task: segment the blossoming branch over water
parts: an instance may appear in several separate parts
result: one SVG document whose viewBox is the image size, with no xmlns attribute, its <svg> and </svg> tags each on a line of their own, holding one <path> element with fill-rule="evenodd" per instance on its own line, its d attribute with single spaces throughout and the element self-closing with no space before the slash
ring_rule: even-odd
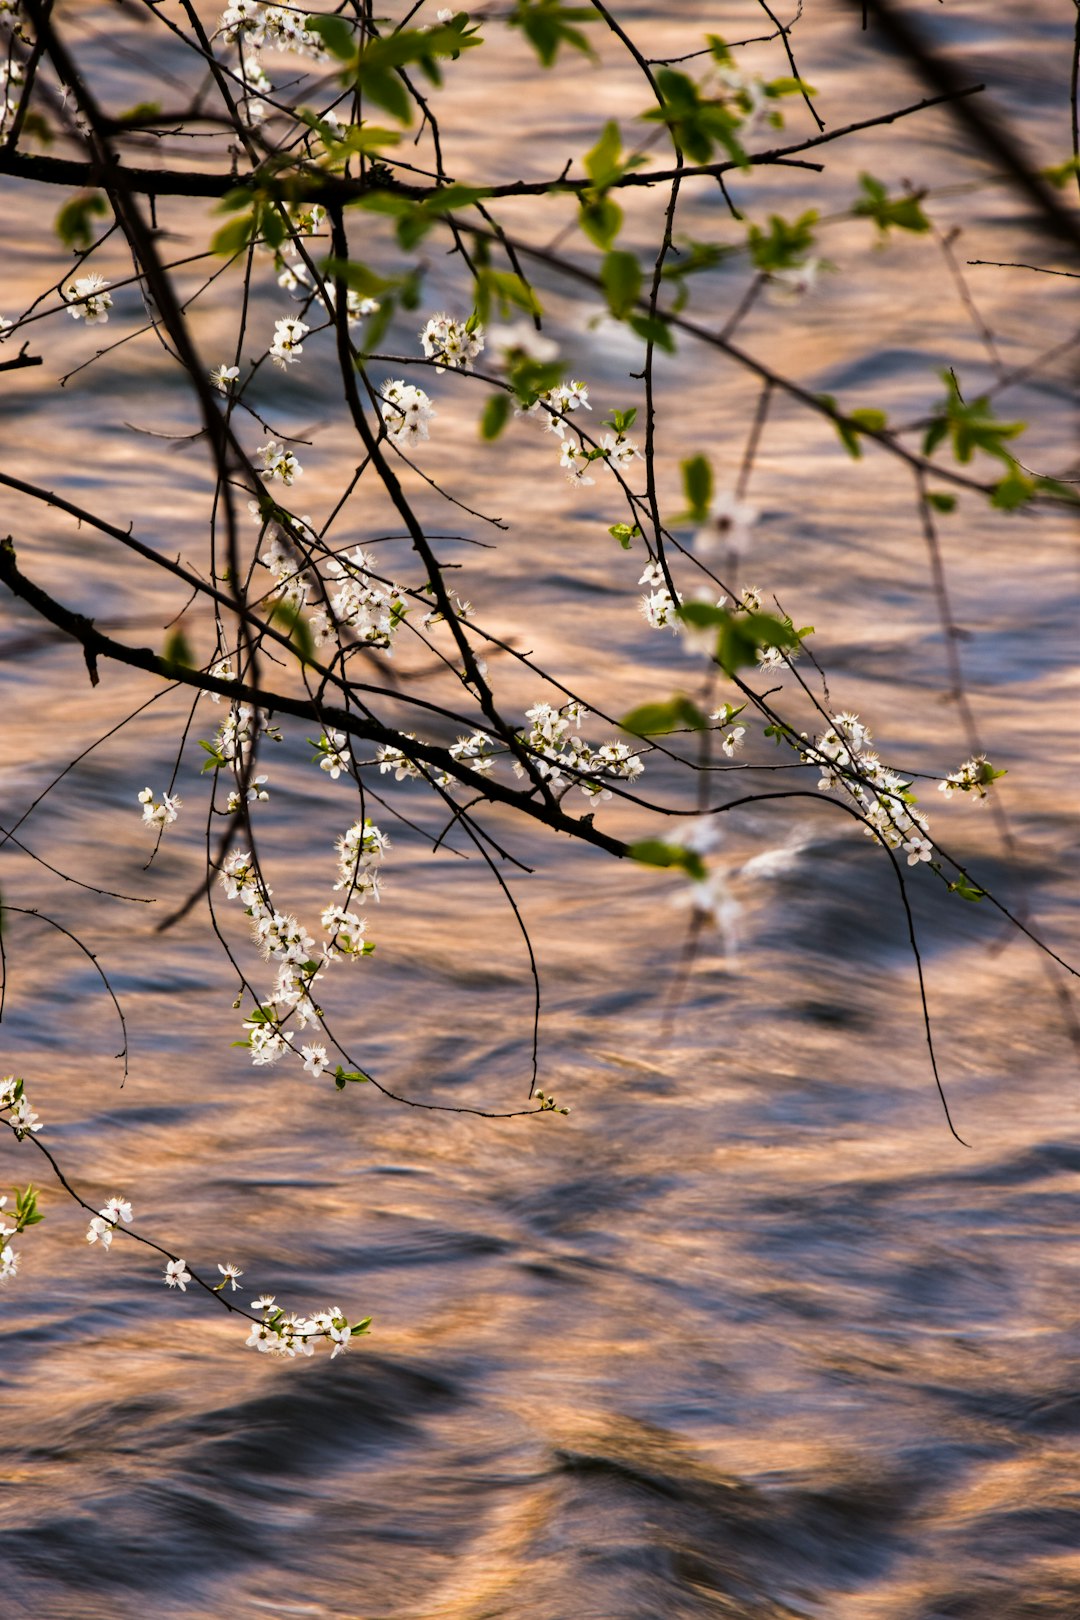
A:
<svg viewBox="0 0 1080 1620">
<path fill-rule="evenodd" d="M 358 1087 L 434 1112 L 495 1110 L 401 1094 L 355 1061 L 322 1003 L 323 990 L 372 954 L 393 816 L 434 847 L 481 854 L 523 933 L 534 992 L 527 1098 L 505 1114 L 567 1112 L 541 1086 L 540 972 L 513 884 L 521 864 L 491 825 L 497 815 L 626 862 L 668 871 L 687 917 L 686 964 L 711 929 L 734 964 L 737 908 L 715 830 L 720 817 L 762 800 L 808 797 L 857 825 L 882 855 L 910 921 L 907 882 L 938 883 L 961 899 L 1005 907 L 935 839 L 915 786 L 929 777 L 945 800 L 985 801 L 999 777 L 965 707 L 956 769 L 941 775 L 942 760 L 884 763 L 861 717 L 835 708 L 812 638 L 771 596 L 768 543 L 776 519 L 759 454 L 777 400 L 825 426 L 854 461 L 884 455 L 911 477 L 957 698 L 964 690 L 937 529 L 959 501 L 1014 514 L 1075 500 L 1072 490 L 1013 453 L 1023 425 L 996 414 L 1005 371 L 986 393 L 948 369 L 918 423 L 897 426 L 880 406 L 838 400 L 763 361 L 740 329 L 766 303 L 772 327 L 799 320 L 847 269 L 824 256 L 831 221 L 864 230 L 867 248 L 902 232 L 932 258 L 942 247 L 932 186 L 894 190 L 864 172 L 846 210 L 817 206 L 817 136 L 786 131 L 786 108 L 822 124 L 784 27 L 775 78 L 748 72 L 716 34 L 668 61 L 627 52 L 638 108 L 597 69 L 595 131 L 573 162 L 521 152 L 519 179 L 473 172 L 438 95 L 477 50 L 532 53 L 544 72 L 593 53 L 601 30 L 621 52 L 630 35 L 608 11 L 520 2 L 503 15 L 401 10 L 387 21 L 235 0 L 209 35 L 153 12 L 147 23 L 191 92 L 189 110 L 167 116 L 135 95 L 121 116 L 72 20 L 47 13 L 39 0 L 1 0 L 0 130 L 19 183 L 65 188 L 55 232 L 71 258 L 26 311 L 0 320 L 0 369 L 28 374 L 41 321 L 88 347 L 78 371 L 144 338 L 192 401 L 175 551 L 146 517 L 90 511 L 75 480 L 46 491 L 0 469 L 0 483 L 75 520 L 178 592 L 159 650 L 74 610 L 20 568 L 15 536 L 0 543 L 0 580 L 83 654 L 91 683 L 109 663 L 189 692 L 194 702 L 171 768 L 133 759 L 126 802 L 168 850 L 206 853 L 200 882 L 179 917 L 223 895 L 247 927 L 247 945 L 219 936 L 241 981 L 235 1040 L 263 1081 L 362 1095 Z M 608 592 L 621 613 L 633 689 L 613 716 L 509 627 L 488 547 L 519 548 L 530 584 L 537 568 L 531 492 L 497 439 L 527 447 L 530 432 L 549 448 L 544 476 L 577 506 L 587 562 L 551 583 L 569 622 L 584 590 Z M 250 1347 L 295 1358 L 324 1338 L 335 1357 L 366 1327 L 332 1308 L 290 1313 L 268 1295 L 237 1305 L 241 1265 L 220 1259 L 209 1275 L 135 1230 L 127 1196 L 85 1201 L 64 1181 L 89 1218 L 84 1241 L 100 1255 L 120 1236 L 148 1246 L 171 1293 L 204 1292 L 243 1317 Z M 719 442 L 684 379 L 718 361 L 753 379 L 758 394 L 741 443 Z M 307 884 L 286 900 L 264 829 L 285 814 L 298 779 L 307 812 L 329 818 L 307 855 Z M 18 1153 L 38 1152 L 63 1176 L 21 1078 L 0 1082 L 0 1116 Z M 0 1281 L 17 1274 L 13 1239 L 41 1218 L 31 1185 L 0 1220 Z M 794 214 L 767 213 L 757 178 L 777 168 L 806 189 Z M 743 212 L 697 224 L 691 196 L 712 196 L 736 173 Z M 205 242 L 180 246 L 179 198 L 215 209 Z M 474 490 L 512 468 L 505 518 Z M 207 159 L 189 172 L 173 154 L 178 137 L 197 134 Z M 914 923 L 910 936 L 934 1078 L 939 1079 Z M 1027 199 L 1068 238 L 1049 192 L 1053 173 Z M 740 577 L 751 543 L 762 549 L 761 586 Z M 683 383 L 665 394 L 663 360 L 675 353 Z M 1012 920 L 1071 973 L 1025 915 Z M 738 280 L 741 289 L 721 325 L 715 310 Z M 868 120 L 890 125 L 926 103 Z M 265 768 L 274 752 L 299 778 Z"/>
</svg>

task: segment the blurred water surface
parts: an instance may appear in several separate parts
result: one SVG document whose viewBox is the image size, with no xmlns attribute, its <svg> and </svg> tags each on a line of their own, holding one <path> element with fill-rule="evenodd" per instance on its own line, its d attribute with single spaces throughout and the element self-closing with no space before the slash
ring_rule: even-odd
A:
<svg viewBox="0 0 1080 1620">
<path fill-rule="evenodd" d="M 131 1078 L 120 1088 L 115 1017 L 89 962 L 45 924 L 9 917 L 4 1068 L 24 1073 L 54 1150 L 86 1197 L 130 1196 L 141 1228 L 208 1273 L 224 1259 L 289 1306 L 373 1314 L 375 1334 L 347 1357 L 283 1364 L 246 1350 L 238 1322 L 165 1288 L 147 1252 L 121 1242 L 102 1255 L 29 1148 L 5 1144 L 2 1180 L 42 1180 L 49 1220 L 22 1240 L 22 1273 L 2 1291 L 0 1614 L 27 1620 L 254 1620 L 264 1614 L 393 1620 L 794 1620 L 1073 1620 L 1080 1615 L 1079 1131 L 1074 1064 L 1054 987 L 1036 953 L 986 913 L 914 884 L 943 1072 L 966 1150 L 948 1136 L 929 1071 L 904 923 L 886 863 L 824 806 L 795 800 L 726 817 L 723 853 L 738 909 L 738 942 L 705 936 L 669 1029 L 663 1020 L 686 928 L 667 875 L 626 870 L 492 816 L 491 829 L 537 871 L 514 881 L 544 974 L 541 1081 L 571 1117 L 493 1121 L 418 1112 L 245 1062 L 223 959 L 201 911 L 158 938 L 150 910 L 89 895 L 5 849 L 4 899 L 53 914 L 98 953 L 124 1003 L 132 1045 Z M 966 757 L 909 479 L 881 454 L 853 465 L 822 425 L 778 401 L 751 485 L 764 516 L 745 573 L 808 624 L 835 702 L 871 722 L 885 757 L 942 773 Z M 933 805 L 935 830 L 1068 955 L 1076 939 L 1076 538 L 1062 517 L 1011 518 L 964 498 L 942 537 L 972 702 L 1004 781 L 1012 848 L 986 811 Z M 469 503 L 512 524 L 504 537 L 445 510 L 415 481 L 418 505 L 433 524 L 499 542 L 494 552 L 446 542 L 479 619 L 610 713 L 687 683 L 686 661 L 635 612 L 640 559 L 609 540 L 610 496 L 562 484 L 551 447 L 520 423 L 493 449 L 475 439 L 477 401 L 445 379 L 424 467 Z M 379 814 L 394 841 L 372 957 L 327 996 L 364 1066 L 411 1097 L 501 1110 L 528 1090 L 529 976 L 515 922 L 484 870 Z M 191 407 L 153 340 L 132 342 L 57 389 L 57 379 L 140 319 L 129 290 L 107 329 L 42 322 L 43 372 L 4 379 L 5 464 L 201 561 L 207 475 L 198 447 L 131 433 L 190 431 Z M 868 252 L 869 225 L 840 219 L 823 232 L 834 273 L 797 309 L 756 308 L 740 340 L 811 388 L 913 420 L 941 394 L 937 371 L 954 363 L 972 394 L 993 377 L 936 245 L 909 236 Z M 166 696 L 77 767 L 22 829 L 28 845 L 66 872 L 170 907 L 196 880 L 201 854 L 198 760 L 180 768 L 188 812 L 148 874 L 135 793 L 167 782 L 186 703 Z M 555 90 L 516 37 L 461 61 L 445 95 L 451 171 L 464 179 L 552 173 L 645 99 L 611 44 L 603 73 L 571 60 Z M 937 188 L 934 219 L 966 226 L 957 257 L 1054 262 L 1016 203 L 935 112 L 822 149 L 825 175 L 769 170 L 731 188 L 754 215 L 847 207 L 860 171 Z M 152 693 L 116 668 L 91 690 L 78 654 L 6 600 L 0 632 L 6 824 L 70 758 Z M 1038 162 L 1067 155 L 1070 5 L 954 3 L 921 18 L 1022 125 Z M 12 498 L 4 515 L 28 570 L 106 627 L 158 645 L 183 596 L 64 517 Z M 297 726 L 271 757 L 264 851 L 279 902 L 310 911 L 326 886 L 346 800 L 312 769 Z M 661 493 L 676 508 L 679 456 L 705 450 L 734 479 L 757 388 L 710 351 L 662 361 Z M 921 98 L 922 91 L 829 0 L 806 6 L 799 59 L 831 127 Z M 356 456 L 315 342 L 273 410 L 307 439 L 303 510 L 325 514 Z M 1069 282 L 985 268 L 968 274 L 1009 367 L 1070 336 Z M 121 106 L 188 69 L 164 33 L 125 13 L 72 7 Z M 564 283 L 550 284 L 554 324 L 601 407 L 637 403 L 636 352 Z M 1067 357 L 1004 395 L 1002 415 L 1031 420 L 1029 464 L 1066 475 L 1074 460 Z M 633 4 L 618 10 L 656 57 L 691 50 L 705 27 L 735 39 L 764 31 L 755 5 Z M 41 193 L 8 183 L 6 315 L 66 269 L 40 230 Z M 733 234 L 720 194 L 686 189 L 679 223 L 692 236 Z M 193 320 L 207 357 L 227 354 L 235 288 L 227 283 Z M 736 265 L 703 282 L 695 312 L 719 326 L 746 286 Z M 515 665 L 491 662 L 507 713 L 542 695 Z M 630 211 L 630 241 L 655 241 L 664 198 L 645 193 Z M 542 242 L 563 218 L 533 201 L 506 222 Z M 179 256 L 206 218 L 177 206 L 162 213 Z M 613 833 L 653 833 L 656 821 L 609 805 L 598 812 Z M 356 499 L 348 539 L 377 535 L 386 515 Z M 438 823 L 408 785 L 392 801 L 425 827 Z M 453 270 L 433 255 L 431 305 L 451 296 Z M 658 765 L 645 780 L 656 800 L 685 791 Z M 786 70 L 775 43 L 748 55 L 767 74 Z M 267 333 L 282 296 L 255 301 Z"/>
</svg>

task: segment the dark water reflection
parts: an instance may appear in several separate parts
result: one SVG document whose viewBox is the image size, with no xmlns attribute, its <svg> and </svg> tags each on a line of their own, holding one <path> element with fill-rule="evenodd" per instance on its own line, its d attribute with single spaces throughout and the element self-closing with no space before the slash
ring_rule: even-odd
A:
<svg viewBox="0 0 1080 1620">
<path fill-rule="evenodd" d="M 661 1016 L 684 929 L 665 876 L 622 872 L 492 823 L 538 871 L 519 887 L 544 973 L 543 1087 L 574 1107 L 570 1119 L 499 1122 L 421 1115 L 250 1069 L 230 1047 L 236 1020 L 201 918 L 156 941 L 143 914 L 41 880 L 23 856 L 6 854 L 5 898 L 44 906 L 93 943 L 123 996 L 134 1043 L 131 1079 L 118 1089 L 115 1020 L 89 965 L 28 919 L 12 923 L 4 1067 L 26 1072 L 56 1151 L 91 1199 L 123 1189 L 146 1230 L 202 1268 L 235 1258 L 255 1293 L 375 1315 L 376 1335 L 349 1357 L 281 1365 L 245 1350 L 237 1325 L 170 1293 L 139 1251 L 88 1252 L 80 1215 L 49 1195 L 47 1222 L 23 1242 L 24 1273 L 3 1291 L 0 1616 L 29 1620 L 256 1620 L 261 1614 L 372 1620 L 1030 1620 L 1080 1617 L 1078 1135 L 1074 1067 L 1055 995 L 1032 951 L 1003 935 L 994 915 L 920 891 L 917 909 L 950 1102 L 970 1150 L 948 1137 L 927 1067 L 913 975 L 889 873 L 819 806 L 757 808 L 726 832 L 738 945 L 704 944 L 670 1033 Z M 879 460 L 853 468 L 818 430 L 779 407 L 755 479 L 763 536 L 749 566 L 817 636 L 837 703 L 871 718 L 885 754 L 945 770 L 964 756 L 907 483 Z M 1029 524 L 965 505 L 944 539 L 976 709 L 1010 775 L 1005 792 L 1019 844 L 1009 853 L 986 814 L 941 807 L 934 828 L 1062 946 L 1075 939 L 1075 539 L 1055 517 Z M 523 1095 L 528 984 L 514 923 L 479 871 L 397 828 L 377 953 L 334 1006 L 364 1064 L 413 1096 L 503 1108 Z M 500 463 L 476 457 L 473 421 L 447 406 L 427 466 L 451 479 L 471 466 L 470 500 L 518 520 L 498 553 L 462 553 L 469 591 L 491 623 L 616 713 L 686 677 L 680 654 L 634 620 L 635 559 L 611 558 L 599 493 L 565 491 L 531 437 L 509 440 L 530 511 L 512 514 Z M 867 276 L 864 230 L 838 224 L 828 246 L 839 267 L 803 320 L 763 312 L 747 325 L 746 343 L 807 381 L 914 417 L 936 396 L 935 368 L 985 371 L 925 243 L 891 243 Z M 24 468 L 196 552 L 202 472 L 193 457 L 122 432 L 136 366 L 151 426 L 180 423 L 184 407 L 156 355 L 135 348 L 82 380 L 83 410 L 96 416 L 94 466 L 63 424 L 69 401 L 29 387 L 7 429 Z M 147 878 L 133 797 L 146 780 L 165 781 L 180 706 L 168 698 L 88 760 L 26 826 L 27 841 L 65 870 L 172 904 L 193 881 L 199 839 L 172 839 Z M 4 603 L 5 804 L 21 809 L 60 763 L 148 694 L 116 671 L 92 693 L 78 657 Z M 934 20 L 1031 127 L 1047 162 L 1065 155 L 1069 7 L 952 5 Z M 9 521 L 66 601 L 153 637 L 178 603 L 131 567 L 102 577 L 95 543 L 13 501 Z M 889 64 L 867 62 L 848 8 L 824 4 L 805 20 L 805 67 L 838 122 L 918 97 Z M 276 760 L 265 834 L 281 892 L 302 905 L 342 814 L 293 757 Z M 593 112 L 547 105 L 545 83 L 519 65 L 500 85 L 465 79 L 466 169 L 506 163 L 490 127 L 493 95 L 515 129 L 562 130 L 568 155 L 592 137 Z M 830 156 L 824 199 L 844 207 L 859 168 L 915 182 L 971 173 L 944 117 L 930 116 L 901 153 L 887 131 Z M 1003 276 L 976 284 L 1010 364 L 1068 335 L 1066 292 Z M 714 367 L 696 381 L 692 445 L 671 444 L 661 475 L 674 487 L 678 453 L 708 445 L 731 474 L 755 392 Z M 1036 465 L 1061 472 L 1072 456 L 1067 367 L 1009 396 L 1010 414 L 1032 416 Z M 308 462 L 312 511 L 326 506 L 351 448 L 311 374 L 296 422 L 319 420 Z M 957 203 L 969 257 L 1020 257 L 1014 203 L 992 189 Z M 585 373 L 623 400 L 630 354 L 566 305 Z M 711 9 L 634 7 L 658 52 L 719 21 Z M 754 195 L 783 212 L 806 205 L 797 176 L 770 174 Z M 717 229 L 719 200 L 687 201 L 687 230 Z M 628 116 L 640 98 L 623 83 L 602 112 Z M 34 196 L 16 191 L 13 219 L 29 233 Z M 36 289 L 40 266 L 15 258 L 19 286 Z M 730 308 L 742 284 L 718 278 L 717 307 Z M 49 387 L 66 362 L 44 335 Z M 730 35 L 759 16 L 743 5 L 722 26 Z M 609 808 L 613 831 L 640 824 Z"/>
</svg>

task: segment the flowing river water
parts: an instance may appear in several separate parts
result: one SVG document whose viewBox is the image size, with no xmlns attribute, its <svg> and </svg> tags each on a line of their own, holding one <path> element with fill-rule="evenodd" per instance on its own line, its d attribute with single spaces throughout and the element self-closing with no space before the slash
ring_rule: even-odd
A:
<svg viewBox="0 0 1080 1620">
<path fill-rule="evenodd" d="M 292 1309 L 333 1302 L 375 1327 L 346 1357 L 283 1362 L 245 1350 L 243 1327 L 204 1298 L 165 1291 L 156 1259 L 122 1240 L 102 1255 L 29 1146 L 5 1142 L 0 1181 L 39 1181 L 48 1219 L 21 1239 L 22 1270 L 0 1293 L 0 1614 L 7 1620 L 254 1620 L 265 1614 L 356 1620 L 1075 1620 L 1080 1614 L 1080 1141 L 1075 1064 L 1055 984 L 1037 953 L 989 911 L 913 882 L 944 1083 L 965 1148 L 948 1135 L 929 1069 L 911 956 L 888 863 L 822 801 L 767 804 L 724 818 L 730 937 L 705 932 L 684 983 L 677 978 L 686 924 L 674 881 L 492 817 L 491 828 L 536 870 L 513 881 L 543 973 L 540 1083 L 571 1115 L 498 1121 L 423 1112 L 246 1062 L 224 962 L 201 908 L 160 937 L 153 920 L 189 892 L 201 861 L 198 762 L 187 755 L 178 783 L 190 807 L 148 873 L 136 792 L 166 783 L 187 704 L 166 696 L 72 770 L 19 833 L 67 874 L 157 902 L 130 906 L 73 887 L 6 847 L 4 901 L 49 913 L 96 952 L 124 1006 L 132 1072 L 120 1087 L 115 1015 L 90 962 L 46 923 L 9 913 L 3 1069 L 24 1073 L 51 1147 L 85 1197 L 129 1196 L 141 1229 L 206 1273 L 226 1259 Z M 939 775 L 967 756 L 909 475 L 880 453 L 850 462 L 826 424 L 776 403 L 749 491 L 763 513 L 744 572 L 815 633 L 834 703 L 871 723 L 884 756 Z M 1063 516 L 1013 517 L 964 496 L 941 536 L 965 673 L 1014 837 L 970 803 L 933 804 L 934 831 L 1067 956 L 1076 957 L 1077 548 Z M 495 551 L 446 543 L 480 619 L 611 714 L 687 683 L 687 659 L 636 614 L 640 550 L 627 556 L 604 531 L 618 517 L 604 488 L 570 489 L 528 423 L 481 449 L 474 397 L 432 384 L 439 411 L 423 467 L 511 530 L 498 535 L 454 512 L 453 531 L 498 541 Z M 520 1105 L 528 1088 L 529 976 L 515 921 L 484 870 L 381 815 L 393 839 L 373 958 L 340 982 L 335 1009 L 363 1066 L 411 1097 L 499 1110 Z M 104 330 L 57 319 L 32 330 L 45 367 L 3 379 L 3 465 L 198 559 L 208 476 L 198 446 L 131 431 L 190 432 L 192 407 L 152 338 L 130 343 L 64 385 L 57 379 L 139 318 L 130 291 Z M 832 270 L 799 306 L 754 308 L 739 339 L 809 388 L 914 420 L 940 396 L 939 370 L 953 363 L 974 393 L 994 378 L 936 243 L 895 235 L 872 253 L 870 223 L 839 218 L 822 229 Z M 939 110 L 822 149 L 823 176 L 774 169 L 732 186 L 754 215 L 846 208 L 860 171 L 931 187 L 940 229 L 964 223 L 957 258 L 1063 264 Z M 603 73 L 572 59 L 553 89 L 520 41 L 461 62 L 447 93 L 454 170 L 465 178 L 548 173 L 645 103 L 612 43 Z M 5 826 L 73 756 L 156 690 L 116 667 L 91 689 L 79 652 L 5 597 L 0 624 Z M 1067 156 L 1071 5 L 953 1 L 921 21 L 1019 124 L 1040 163 Z M 158 645 L 183 595 L 69 519 L 11 497 L 3 521 L 29 571 L 116 633 Z M 687 346 L 662 365 L 661 487 L 676 506 L 679 457 L 703 450 L 732 481 L 757 387 L 714 352 Z M 295 723 L 269 769 L 264 840 L 276 890 L 300 911 L 322 893 L 344 801 L 313 770 Z M 862 34 L 849 6 L 810 0 L 794 41 L 831 127 L 920 99 L 924 90 Z M 969 284 L 1010 368 L 1072 336 L 1068 280 L 973 267 Z M 354 453 L 314 347 L 275 407 L 307 439 L 303 511 L 326 512 Z M 552 277 L 549 303 L 599 406 L 639 404 L 635 348 Z M 133 12 L 72 6 L 101 68 L 138 98 L 179 70 L 177 51 Z M 65 268 L 39 221 L 57 199 L 6 181 L 4 311 L 10 318 Z M 1066 476 L 1074 460 L 1069 358 L 1003 394 L 1002 415 L 1031 421 L 1027 464 Z M 655 57 L 690 50 L 706 27 L 734 38 L 767 31 L 757 6 L 631 2 L 618 12 Z M 733 231 L 719 191 L 687 192 L 682 228 L 701 237 Z M 739 300 L 745 267 L 708 280 L 694 311 L 719 325 Z M 227 353 L 231 293 L 195 320 L 205 354 Z M 508 713 L 541 695 L 514 665 L 491 662 Z M 560 221 L 533 204 L 504 215 L 521 233 L 547 241 Z M 659 823 L 613 804 L 597 814 L 614 834 L 644 836 Z M 630 239 L 645 250 L 663 205 L 650 193 L 630 212 Z M 177 255 L 197 239 L 206 211 L 169 212 Z M 674 802 L 686 785 L 650 763 L 648 792 Z M 392 802 L 432 829 L 436 818 L 406 783 Z M 747 58 L 770 75 L 786 70 L 775 42 Z M 355 500 L 352 539 L 384 522 Z M 430 297 L 452 283 L 435 255 Z M 415 485 L 430 523 L 448 513 Z"/>
</svg>

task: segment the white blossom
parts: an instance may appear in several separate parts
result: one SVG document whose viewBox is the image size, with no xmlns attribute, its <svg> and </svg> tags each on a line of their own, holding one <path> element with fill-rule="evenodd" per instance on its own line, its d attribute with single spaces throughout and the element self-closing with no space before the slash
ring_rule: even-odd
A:
<svg viewBox="0 0 1080 1620">
<path fill-rule="evenodd" d="M 476 322 L 461 322 L 441 312 L 429 319 L 419 334 L 425 357 L 437 359 L 436 371 L 448 369 L 470 370 L 473 359 L 484 349 L 484 327 Z"/>
<path fill-rule="evenodd" d="M 394 444 L 410 446 L 429 438 L 428 423 L 436 413 L 427 394 L 419 388 L 400 380 L 392 380 L 384 383 L 379 400 L 379 409 L 389 437 Z"/>
<path fill-rule="evenodd" d="M 186 1268 L 186 1262 L 182 1259 L 167 1261 L 164 1274 L 167 1286 L 186 1292 L 187 1283 L 192 1281 L 192 1275 Z"/>
<path fill-rule="evenodd" d="M 301 1051 L 304 1061 L 303 1066 L 304 1070 L 315 1078 L 319 1078 L 329 1065 L 329 1060 L 326 1047 L 320 1044 L 303 1045 Z"/>
<path fill-rule="evenodd" d="M 272 438 L 266 444 L 258 448 L 258 454 L 262 457 L 263 465 L 261 475 L 268 483 L 277 479 L 289 487 L 303 471 L 294 454 L 277 441 Z"/>
<path fill-rule="evenodd" d="M 103 1216 L 99 1215 L 91 1219 L 86 1235 L 87 1242 L 91 1244 L 100 1241 L 102 1249 L 108 1249 L 112 1242 L 114 1233 L 112 1224 Z"/>
<path fill-rule="evenodd" d="M 286 370 L 288 366 L 297 363 L 303 351 L 303 340 L 310 330 L 306 324 L 298 319 L 289 317 L 275 321 L 275 334 L 269 349 L 269 353 L 272 363 L 281 370 Z"/>
<path fill-rule="evenodd" d="M 155 801 L 152 789 L 147 787 L 139 792 L 138 799 L 142 806 L 143 821 L 144 825 L 155 827 L 162 830 L 176 821 L 183 802 L 180 796 L 163 793 L 160 802 Z"/>
<path fill-rule="evenodd" d="M 212 369 L 209 374 L 209 383 L 223 395 L 227 395 L 230 391 L 232 384 L 239 378 L 239 367 L 222 364 Z"/>
<path fill-rule="evenodd" d="M 104 290 L 110 283 L 95 272 L 75 280 L 64 288 L 62 295 L 68 305 L 68 313 L 76 320 L 84 319 L 88 325 L 106 323 L 113 304 L 111 294 Z"/>
</svg>

